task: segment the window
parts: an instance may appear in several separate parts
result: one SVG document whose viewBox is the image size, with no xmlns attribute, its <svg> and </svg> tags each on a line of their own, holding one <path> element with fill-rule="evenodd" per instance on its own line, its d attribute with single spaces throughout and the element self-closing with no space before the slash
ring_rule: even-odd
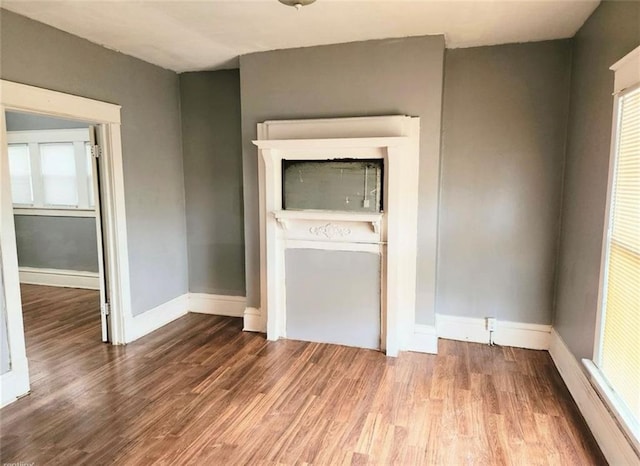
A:
<svg viewBox="0 0 640 466">
<path fill-rule="evenodd" d="M 95 206 L 92 170 L 92 158 L 89 142 L 89 133 L 87 128 L 79 129 L 28 131 L 12 131 L 7 133 L 9 153 L 11 184 L 14 207 L 20 209 L 23 214 L 29 209 L 36 209 L 38 213 L 44 209 L 48 212 L 55 210 L 93 210 Z"/>
<path fill-rule="evenodd" d="M 637 81 L 629 83 L 628 74 L 623 75 L 625 89 L 620 89 L 620 77 L 616 68 L 616 103 L 615 107 L 607 225 L 603 247 L 603 268 L 601 274 L 600 319 L 593 365 L 587 364 L 597 384 L 636 444 L 640 444 L 640 85 Z M 636 52 L 640 58 L 640 47 Z"/>
<path fill-rule="evenodd" d="M 43 191 L 43 198 L 45 206 L 51 206 L 62 207 L 69 206 L 78 207 L 78 183 L 76 171 L 76 164 L 73 143 L 48 143 L 39 145 L 41 160 L 41 164 Z"/>
<path fill-rule="evenodd" d="M 27 144 L 15 144 L 9 146 L 9 161 L 11 176 L 11 189 L 14 204 L 20 204 L 29 205 L 33 203 L 33 194 L 31 178 L 31 166 L 29 154 L 29 149 Z"/>
</svg>

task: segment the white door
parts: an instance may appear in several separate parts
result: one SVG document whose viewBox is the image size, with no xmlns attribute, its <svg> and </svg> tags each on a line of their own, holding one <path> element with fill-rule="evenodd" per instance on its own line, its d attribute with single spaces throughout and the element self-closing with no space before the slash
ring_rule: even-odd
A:
<svg viewBox="0 0 640 466">
<path fill-rule="evenodd" d="M 110 342 L 110 316 L 109 291 L 108 286 L 106 256 L 104 248 L 103 236 L 102 207 L 103 207 L 100 187 L 101 179 L 101 162 L 102 160 L 100 134 L 99 128 L 95 126 L 90 126 L 89 130 L 91 154 L 91 159 L 93 187 L 93 198 L 95 206 L 96 232 L 96 240 L 98 256 L 98 263 L 100 286 L 100 302 L 102 342 Z"/>
</svg>

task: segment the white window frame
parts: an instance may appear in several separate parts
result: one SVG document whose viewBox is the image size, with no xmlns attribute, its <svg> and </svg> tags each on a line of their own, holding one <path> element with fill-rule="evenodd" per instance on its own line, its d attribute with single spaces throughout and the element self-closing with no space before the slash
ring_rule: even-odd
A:
<svg viewBox="0 0 640 466">
<path fill-rule="evenodd" d="M 91 206 L 89 188 L 87 181 L 90 174 L 87 170 L 86 155 L 86 145 L 90 140 L 88 128 L 77 128 L 74 129 L 34 130 L 14 131 L 7 131 L 7 144 L 27 144 L 30 158 L 32 190 L 33 200 L 32 204 L 14 204 L 14 213 L 22 215 L 68 216 L 95 217 L 95 206 Z M 74 148 L 76 171 L 76 180 L 78 195 L 78 206 L 55 206 L 47 205 L 44 200 L 43 180 L 41 170 L 41 162 L 40 145 L 49 143 L 72 143 Z"/>
<path fill-rule="evenodd" d="M 640 48 L 639 46 L 609 68 L 615 72 L 613 117 L 605 217 L 601 256 L 601 263 L 594 349 L 592 360 L 583 359 L 584 364 L 591 378 L 592 383 L 617 420 L 622 429 L 637 451 L 640 452 L 640 422 L 629 412 L 624 403 L 610 386 L 599 367 L 602 355 L 602 344 L 606 314 L 607 277 L 609 257 L 609 237 L 611 222 L 611 205 L 618 148 L 620 127 L 620 98 L 640 87 Z"/>
</svg>

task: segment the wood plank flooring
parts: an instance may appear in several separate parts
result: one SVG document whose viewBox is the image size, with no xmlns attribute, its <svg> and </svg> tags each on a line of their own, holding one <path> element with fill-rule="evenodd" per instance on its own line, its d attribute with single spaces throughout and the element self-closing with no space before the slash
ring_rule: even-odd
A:
<svg viewBox="0 0 640 466">
<path fill-rule="evenodd" d="M 262 335 L 241 332 L 241 319 L 191 314 L 124 348 L 101 344 L 97 292 L 24 285 L 23 294 L 26 335 L 33 393 L 0 411 L 1 462 L 34 462 L 38 464 L 188 464 L 211 465 L 250 464 L 346 464 L 585 465 L 606 463 L 546 352 L 440 340 L 438 356 L 405 352 L 395 360 L 378 352 L 331 345 L 289 341 L 267 342 Z"/>
</svg>

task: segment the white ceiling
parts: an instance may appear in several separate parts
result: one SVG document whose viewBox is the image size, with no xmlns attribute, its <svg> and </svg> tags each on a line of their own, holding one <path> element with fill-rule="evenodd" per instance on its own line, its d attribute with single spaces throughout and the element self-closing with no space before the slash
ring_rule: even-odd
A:
<svg viewBox="0 0 640 466">
<path fill-rule="evenodd" d="M 251 52 L 373 39 L 438 34 L 445 34 L 448 48 L 546 40 L 571 37 L 599 4 L 599 0 L 450 0 L 446 1 L 420 0 L 320 0 L 297 11 L 274 0 L 224 0 L 192 1 L 182 0 L 156 1 L 44 0 L 2 0 L 2 7 L 107 47 L 178 72 L 232 67 L 237 66 L 237 57 Z"/>
</svg>

